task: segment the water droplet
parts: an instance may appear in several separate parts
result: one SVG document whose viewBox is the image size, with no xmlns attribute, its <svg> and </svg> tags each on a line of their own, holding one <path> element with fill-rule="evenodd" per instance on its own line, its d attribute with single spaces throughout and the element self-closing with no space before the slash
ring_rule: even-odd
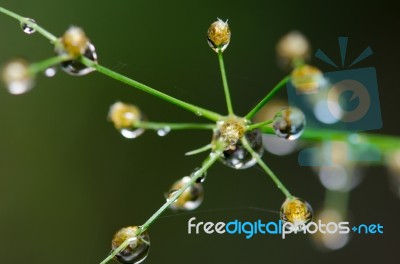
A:
<svg viewBox="0 0 400 264">
<path fill-rule="evenodd" d="M 82 76 L 90 73 L 94 71 L 95 69 L 87 66 L 76 60 L 68 60 L 70 61 L 65 61 L 61 63 L 61 66 L 62 70 L 71 75 L 76 76 Z M 97 63 L 97 56 L 94 45 L 90 43 L 89 42 L 83 56 L 91 60 L 92 61 Z"/>
<path fill-rule="evenodd" d="M 195 183 L 187 188 L 175 201 L 175 202 L 170 205 L 170 208 L 176 210 L 193 210 L 199 207 L 203 200 L 204 196 L 204 191 L 203 187 L 201 183 Z M 173 195 L 186 184 L 191 180 L 191 177 L 186 176 L 181 179 L 175 182 L 170 189 L 166 196 L 167 201 L 172 198 Z"/>
<path fill-rule="evenodd" d="M 135 124 L 145 119 L 142 113 L 139 108 L 134 105 L 122 103 L 123 102 L 115 102 L 110 108 L 108 115 L 108 119 L 113 122 L 116 129 L 120 131 L 120 132 L 125 138 L 132 139 L 137 137 L 144 133 L 145 130 L 142 128 L 135 127 Z"/>
<path fill-rule="evenodd" d="M 130 226 L 121 229 L 115 234 L 112 240 L 112 250 L 117 249 L 125 240 L 129 239 L 131 241 L 126 248 L 120 252 L 115 255 L 115 258 L 118 262 L 126 264 L 136 264 L 142 262 L 147 256 L 149 252 L 150 244 L 150 239 L 147 230 L 138 236 L 136 236 L 136 233 L 139 227 L 135 226 Z"/>
<path fill-rule="evenodd" d="M 229 149 L 225 150 L 221 156 L 220 160 L 223 164 L 235 169 L 245 169 L 251 167 L 256 164 L 256 161 L 248 151 L 244 148 L 239 140 L 235 145 L 230 147 Z M 245 133 L 245 136 L 253 150 L 261 156 L 262 156 L 263 152 L 262 135 L 261 131 L 259 129 L 255 129 L 255 130 Z"/>
<path fill-rule="evenodd" d="M 292 223 L 297 230 L 302 230 L 306 224 L 312 221 L 313 216 L 313 212 L 312 208 L 309 203 L 302 199 L 295 197 L 291 198 L 287 198 L 283 204 L 281 208 L 280 215 L 282 222 L 288 222 Z"/>
<path fill-rule="evenodd" d="M 171 130 L 171 128 L 167 126 L 158 130 L 157 131 L 158 136 L 161 136 L 162 137 L 167 135 Z"/>
<path fill-rule="evenodd" d="M 45 76 L 50 77 L 54 77 L 56 75 L 57 71 L 55 67 L 49 67 L 51 68 L 47 68 L 44 72 Z"/>
<path fill-rule="evenodd" d="M 33 88 L 34 82 L 33 78 L 29 75 L 29 67 L 28 63 L 24 60 L 20 59 L 16 59 L 9 62 L 3 67 L 1 77 L 7 88 L 10 93 L 16 95 L 22 94 L 29 91 Z"/>
<path fill-rule="evenodd" d="M 200 111 L 196 111 L 195 114 L 198 116 L 202 116 L 202 113 Z"/>
<path fill-rule="evenodd" d="M 199 183 L 203 183 L 205 180 L 207 175 L 207 171 L 206 171 L 198 178 L 197 178 L 196 182 Z M 195 177 L 198 176 L 199 172 L 200 174 L 200 169 L 202 168 L 198 167 L 191 173 L 191 177 Z"/>
<path fill-rule="evenodd" d="M 226 49 L 230 42 L 231 33 L 228 25 L 227 21 L 225 22 L 220 19 L 218 19 L 218 20 L 212 23 L 209 28 L 207 34 L 207 40 L 209 45 L 214 51 L 218 52 L 218 49 L 222 49 L 220 50 L 223 51 Z"/>
<path fill-rule="evenodd" d="M 28 34 L 32 34 L 36 32 L 36 30 L 32 27 L 27 24 L 28 23 L 22 22 L 20 23 L 21 29 L 22 29 L 24 33 Z M 30 18 L 27 19 L 32 23 L 36 24 L 36 21 Z"/>
<path fill-rule="evenodd" d="M 287 139 L 288 140 L 294 140 L 299 138 L 303 132 L 305 128 L 305 117 L 301 110 L 297 108 L 293 107 L 287 107 L 289 108 L 284 108 L 277 112 L 275 116 L 273 121 L 273 125 L 275 133 L 278 137 Z"/>
</svg>

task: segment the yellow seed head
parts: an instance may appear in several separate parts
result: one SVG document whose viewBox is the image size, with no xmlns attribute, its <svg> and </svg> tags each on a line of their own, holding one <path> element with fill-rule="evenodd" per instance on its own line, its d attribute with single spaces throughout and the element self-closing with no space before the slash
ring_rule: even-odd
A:
<svg viewBox="0 0 400 264">
<path fill-rule="evenodd" d="M 297 67 L 292 71 L 291 76 L 292 83 L 298 90 L 298 92 L 303 93 L 313 93 L 318 92 L 318 89 L 323 79 L 323 75 L 321 71 L 317 68 L 313 66 L 305 64 L 298 67 Z"/>
<path fill-rule="evenodd" d="M 313 212 L 311 206 L 305 201 L 299 198 L 295 198 L 289 199 L 290 198 L 286 199 L 281 208 L 281 220 L 286 221 L 296 225 L 302 225 L 306 224 L 311 221 L 313 216 Z"/>
<path fill-rule="evenodd" d="M 75 26 L 72 26 L 65 32 L 61 39 L 61 42 L 65 50 L 71 57 L 76 58 L 84 54 L 89 44 L 89 40 L 86 35 L 84 31 L 80 28 Z"/>
<path fill-rule="evenodd" d="M 133 105 L 120 102 L 115 102 L 110 108 L 110 110 L 108 116 L 109 120 L 113 122 L 116 129 L 120 130 L 121 129 L 131 129 L 134 127 L 137 122 L 140 122 L 142 116 L 141 112 L 139 108 Z"/>
<path fill-rule="evenodd" d="M 33 79 L 29 72 L 29 67 L 28 62 L 22 59 L 17 59 L 10 61 L 4 65 L 1 74 L 1 79 L 5 84 L 10 93 L 15 94 L 21 94 L 26 92 L 30 90 L 33 86 Z"/>
<path fill-rule="evenodd" d="M 215 131 L 214 136 L 214 141 L 218 140 L 222 141 L 225 146 L 225 150 L 234 150 L 236 149 L 236 145 L 240 139 L 244 136 L 246 128 L 246 125 L 244 120 L 243 119 L 232 117 L 234 118 L 228 118 L 227 120 L 221 121 L 218 124 L 218 129 Z"/>
<path fill-rule="evenodd" d="M 219 19 L 218 20 L 212 23 L 208 30 L 207 35 L 208 42 L 210 46 L 214 51 L 218 52 L 218 50 L 224 51 L 227 47 L 230 41 L 231 33 L 227 21 L 225 22 Z"/>
<path fill-rule="evenodd" d="M 308 41 L 304 35 L 297 31 L 292 31 L 281 38 L 276 46 L 276 50 L 279 58 L 290 61 L 292 64 L 296 60 L 303 60 L 307 59 L 310 55 L 310 46 Z"/>
</svg>

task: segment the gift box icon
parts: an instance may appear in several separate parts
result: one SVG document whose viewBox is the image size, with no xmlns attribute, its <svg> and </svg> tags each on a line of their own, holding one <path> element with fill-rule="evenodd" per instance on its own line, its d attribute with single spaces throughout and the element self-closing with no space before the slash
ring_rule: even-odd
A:
<svg viewBox="0 0 400 264">
<path fill-rule="evenodd" d="M 310 92 L 303 93 L 297 89 L 292 82 L 287 82 L 287 90 L 289 105 L 299 108 L 304 112 L 307 122 L 307 127 L 315 129 L 330 129 L 343 130 L 351 132 L 358 132 L 379 129 L 382 127 L 382 123 L 376 71 L 374 67 L 356 68 L 351 68 L 356 64 L 362 61 L 373 54 L 372 49 L 368 47 L 354 60 L 346 67 L 346 52 L 348 37 L 339 37 L 339 43 L 341 59 L 341 68 L 336 64 L 321 50 L 317 50 L 315 56 L 323 61 L 336 68 L 336 70 L 331 72 L 324 72 L 318 82 L 317 88 Z M 300 153 L 299 159 L 300 165 L 307 166 L 315 166 L 315 164 L 305 164 L 307 159 L 300 157 L 311 150 L 307 149 Z"/>
</svg>

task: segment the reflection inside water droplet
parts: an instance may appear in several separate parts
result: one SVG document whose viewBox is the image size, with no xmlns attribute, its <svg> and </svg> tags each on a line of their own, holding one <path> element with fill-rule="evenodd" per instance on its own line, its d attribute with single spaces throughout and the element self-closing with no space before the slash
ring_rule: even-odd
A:
<svg viewBox="0 0 400 264">
<path fill-rule="evenodd" d="M 167 126 L 158 130 L 157 131 L 158 136 L 161 136 L 162 137 L 167 135 L 171 130 L 171 128 Z"/>
<path fill-rule="evenodd" d="M 87 74 L 95 70 L 94 68 L 88 67 L 80 62 L 76 60 L 70 60 L 68 61 L 62 62 L 61 65 L 62 70 L 71 75 L 76 76 L 82 76 Z M 91 60 L 92 61 L 97 63 L 97 56 L 94 45 L 90 43 L 89 43 L 87 48 L 83 56 Z"/>
<path fill-rule="evenodd" d="M 199 207 L 203 200 L 204 196 L 204 191 L 203 187 L 201 183 L 195 183 L 188 187 L 170 206 L 171 209 L 188 210 L 193 210 Z M 186 184 L 191 180 L 191 177 L 186 176 L 181 179 L 175 182 L 165 196 L 168 201 Z"/>
<path fill-rule="evenodd" d="M 198 178 L 197 178 L 196 182 L 199 183 L 203 183 L 205 180 L 207 175 L 207 171 L 206 171 Z M 200 172 L 201 169 L 202 168 L 198 167 L 191 173 L 191 177 L 197 177 Z"/>
<path fill-rule="evenodd" d="M 24 33 L 28 34 L 32 34 L 36 32 L 36 30 L 32 27 L 27 24 L 27 23 L 22 22 L 20 23 L 21 29 L 22 29 Z M 36 24 L 36 21 L 30 18 L 27 19 L 32 23 Z"/>
</svg>

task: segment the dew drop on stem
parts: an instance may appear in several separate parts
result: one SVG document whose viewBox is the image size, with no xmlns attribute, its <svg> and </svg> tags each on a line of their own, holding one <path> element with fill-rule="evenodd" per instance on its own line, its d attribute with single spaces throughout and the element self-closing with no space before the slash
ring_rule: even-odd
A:
<svg viewBox="0 0 400 264">
<path fill-rule="evenodd" d="M 167 126 L 165 127 L 164 127 L 160 129 L 157 130 L 157 135 L 162 137 L 167 135 L 171 130 L 171 128 Z"/>
<path fill-rule="evenodd" d="M 32 34 L 36 32 L 36 30 L 32 27 L 27 24 L 29 23 L 23 22 L 20 23 L 21 29 L 22 29 L 24 33 L 28 34 Z M 32 23 L 36 24 L 36 21 L 30 18 L 27 19 L 27 20 Z"/>
<path fill-rule="evenodd" d="M 170 206 L 171 209 L 178 210 L 187 210 L 185 211 L 193 210 L 199 207 L 203 201 L 204 195 L 204 191 L 203 187 L 201 183 L 194 183 L 185 190 Z M 186 176 L 181 179 L 175 182 L 165 196 L 168 202 L 176 193 L 180 189 L 191 180 L 192 177 Z"/>
<path fill-rule="evenodd" d="M 197 178 L 196 183 L 203 183 L 205 180 L 207 175 L 207 171 L 206 171 L 198 178 Z M 197 167 L 191 174 L 190 176 L 193 178 L 193 177 L 197 177 L 199 173 L 201 172 L 201 168 L 199 167 Z"/>
<path fill-rule="evenodd" d="M 61 63 L 61 66 L 62 70 L 71 75 L 76 76 L 81 76 L 86 75 L 94 71 L 95 69 L 91 67 L 88 67 L 77 60 L 69 60 Z M 88 43 L 88 45 L 83 55 L 83 56 L 92 61 L 96 63 L 97 63 L 97 53 L 96 53 L 94 45 L 90 43 Z"/>
<path fill-rule="evenodd" d="M 126 248 L 116 254 L 115 258 L 118 262 L 126 264 L 137 264 L 142 262 L 147 256 L 149 252 L 150 246 L 150 239 L 148 233 L 146 231 L 139 235 L 135 235 L 139 227 L 135 226 L 130 226 L 121 229 L 115 234 L 112 240 L 112 250 L 116 250 L 125 240 L 129 239 L 130 242 Z"/>
<path fill-rule="evenodd" d="M 278 137 L 283 138 L 287 140 L 294 140 L 299 138 L 304 131 L 306 122 L 305 117 L 302 111 L 297 108 L 293 107 L 284 108 L 277 112 L 273 120 L 273 126 L 275 133 Z"/>
</svg>

